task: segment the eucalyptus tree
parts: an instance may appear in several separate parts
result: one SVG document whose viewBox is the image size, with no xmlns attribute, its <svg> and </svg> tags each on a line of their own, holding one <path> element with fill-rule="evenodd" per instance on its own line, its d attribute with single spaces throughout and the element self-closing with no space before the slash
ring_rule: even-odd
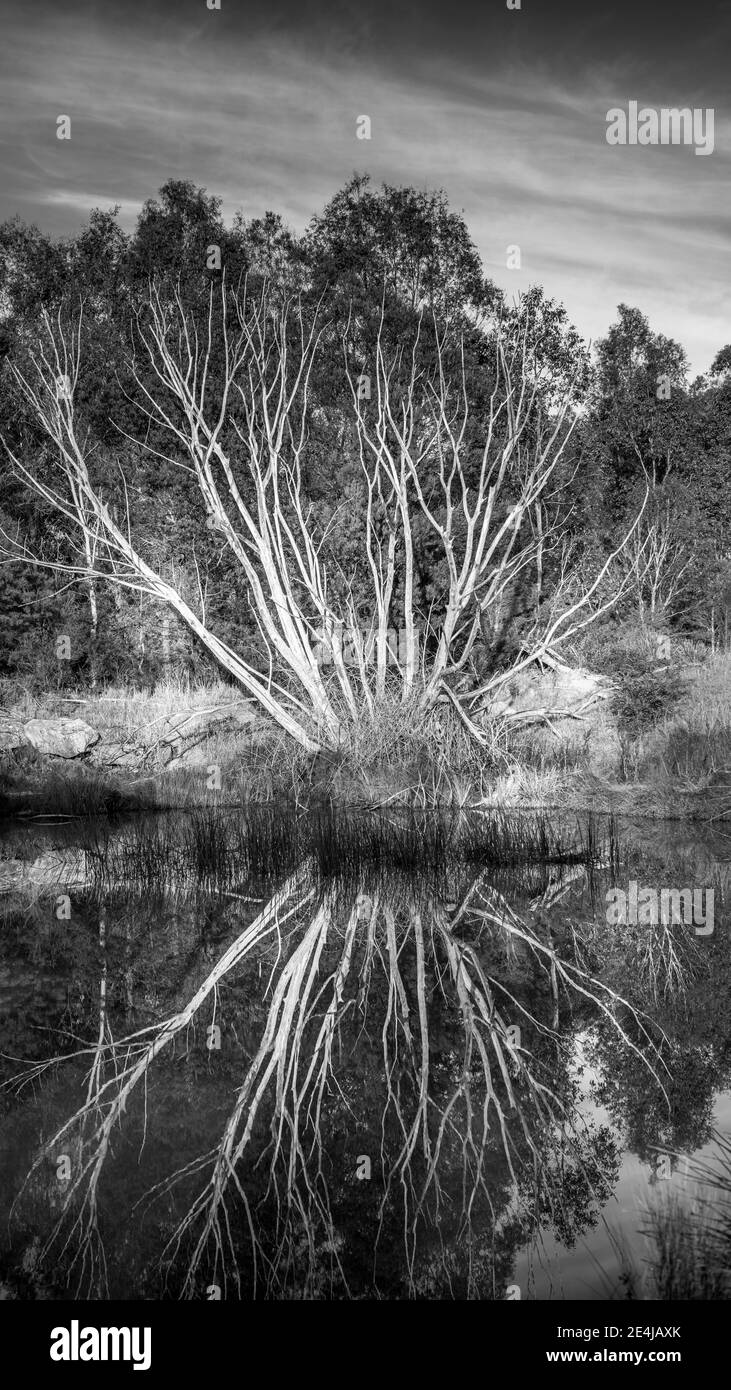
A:
<svg viewBox="0 0 731 1390">
<path fill-rule="evenodd" d="M 6 444 L 14 475 L 55 514 L 69 558 L 51 558 L 18 536 L 4 535 L 5 553 L 74 577 L 142 593 L 169 606 L 228 674 L 288 733 L 309 751 L 338 747 L 364 712 L 373 715 L 384 699 L 412 702 L 419 718 L 448 700 L 474 739 L 481 739 L 480 710 L 515 673 L 534 661 L 556 662 L 560 646 L 615 600 L 593 601 L 609 568 L 628 540 L 623 535 L 593 580 L 577 588 L 568 558 L 560 566 L 551 601 L 537 610 L 515 659 L 477 684 L 462 680 L 484 621 L 520 577 L 535 569 L 539 554 L 559 549 L 560 466 L 577 418 L 581 387 L 578 377 L 559 376 L 535 354 L 531 307 L 493 323 L 489 337 L 490 391 L 476 410 L 466 373 L 464 344 L 434 321 L 432 362 L 418 355 L 424 316 L 420 314 L 411 342 L 387 349 L 381 321 L 370 363 L 362 363 L 348 333 L 344 334 L 342 372 L 350 395 L 351 423 L 366 501 L 359 540 L 369 602 L 366 622 L 350 576 L 323 559 L 324 532 L 312 515 L 304 480 L 312 421 L 319 409 L 310 385 L 328 323 L 321 313 L 260 285 L 230 286 L 224 278 L 210 285 L 205 325 L 177 292 L 155 288 L 134 318 L 127 372 L 145 427 L 115 453 L 95 439 L 78 399 L 83 396 L 84 313 L 44 315 L 40 341 L 10 367 L 14 386 L 49 442 L 50 468 Z M 128 485 L 129 468 L 143 459 L 178 469 L 197 496 L 200 531 L 215 532 L 239 576 L 260 636 L 265 662 L 231 646 L 209 621 L 202 593 L 196 602 L 160 564 L 154 534 L 135 526 Z M 419 538 L 426 531 L 447 576 L 437 613 L 420 611 L 415 584 Z M 540 532 L 533 519 L 542 501 L 548 508 Z M 394 654 L 391 633 L 403 632 L 402 652 Z M 435 642 L 419 641 L 422 628 L 434 634 Z"/>
</svg>

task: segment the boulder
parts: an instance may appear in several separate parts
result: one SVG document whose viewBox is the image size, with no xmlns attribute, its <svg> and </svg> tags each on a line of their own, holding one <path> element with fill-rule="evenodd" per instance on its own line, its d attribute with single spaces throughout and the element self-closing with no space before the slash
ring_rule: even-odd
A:
<svg viewBox="0 0 731 1390">
<path fill-rule="evenodd" d="M 260 720 L 249 702 L 244 700 L 211 710 L 183 712 L 168 719 L 162 727 L 157 748 L 157 760 L 164 765 L 177 765 L 183 761 L 194 764 L 212 762 L 211 757 L 198 750 L 207 745 L 209 740 L 223 734 L 231 735 L 236 738 L 245 733 L 251 742 Z"/>
<path fill-rule="evenodd" d="M 257 721 L 257 716 L 252 707 L 250 702 L 242 700 L 213 710 L 202 710 L 178 713 L 165 721 L 160 734 L 161 741 L 173 744 L 184 743 L 202 738 L 227 729 L 244 727 Z"/>
<path fill-rule="evenodd" d="M 24 732 L 21 722 L 0 711 L 0 752 L 10 752 L 27 745 L 28 741 Z"/>
<path fill-rule="evenodd" d="M 100 734 L 84 721 L 78 718 L 58 717 L 54 718 L 29 720 L 24 726 L 24 732 L 27 739 L 36 750 L 42 754 L 70 759 L 81 756 L 100 741 Z"/>
<path fill-rule="evenodd" d="M 116 767 L 137 770 L 141 767 L 145 756 L 145 749 L 129 742 L 109 742 L 103 741 L 94 748 L 92 758 L 93 763 L 98 766 L 116 768 Z"/>
<path fill-rule="evenodd" d="M 194 766 L 205 767 L 212 765 L 215 761 L 212 755 L 205 746 L 197 745 L 183 749 L 179 754 L 169 745 L 165 745 L 168 755 L 166 764 L 167 768 L 172 770 L 183 766 Z"/>
<path fill-rule="evenodd" d="M 583 669 L 558 666 L 554 669 L 543 671 L 536 666 L 526 668 L 515 676 L 500 690 L 490 708 L 492 714 L 541 714 L 545 712 L 556 717 L 582 713 L 607 692 L 610 684 L 606 678 Z"/>
<path fill-rule="evenodd" d="M 533 665 L 519 673 L 499 693 L 488 710 L 489 716 L 507 715 L 516 730 L 530 728 L 530 740 L 534 748 L 542 748 L 547 755 L 563 749 L 564 753 L 580 755 L 590 772 L 603 777 L 616 775 L 621 767 L 621 743 L 608 701 L 613 683 L 604 676 L 579 668 L 558 667 L 543 672 Z"/>
</svg>

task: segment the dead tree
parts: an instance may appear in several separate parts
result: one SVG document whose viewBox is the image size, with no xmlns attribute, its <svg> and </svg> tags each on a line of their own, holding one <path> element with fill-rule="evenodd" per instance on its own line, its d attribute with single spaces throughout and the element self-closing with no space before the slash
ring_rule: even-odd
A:
<svg viewBox="0 0 731 1390">
<path fill-rule="evenodd" d="M 346 730 L 386 698 L 413 702 L 419 717 L 449 699 L 476 740 L 482 738 L 476 712 L 514 672 L 535 659 L 552 661 L 558 647 L 610 605 L 593 602 L 605 574 L 628 540 L 624 536 L 593 582 L 566 601 L 541 606 L 518 655 L 479 686 L 455 695 L 485 618 L 524 575 L 537 573 L 552 545 L 551 501 L 575 419 L 575 382 L 564 389 L 550 411 L 541 408 L 542 388 L 529 347 L 531 326 L 525 314 L 493 335 L 492 389 L 477 468 L 467 466 L 466 445 L 473 419 L 464 361 L 448 380 L 444 337 L 437 332 L 435 366 L 429 371 L 418 365 L 418 333 L 409 351 L 387 359 L 382 320 L 373 361 L 374 398 L 362 399 L 346 348 L 346 363 L 366 499 L 362 544 L 371 590 L 371 623 L 365 644 L 359 607 L 347 585 L 334 592 L 302 481 L 311 403 L 310 379 L 324 329 L 316 314 L 309 323 L 299 300 L 274 305 L 266 294 L 231 293 L 223 280 L 211 288 L 206 327 L 201 333 L 179 295 L 165 301 L 154 286 L 136 328 L 141 351 L 129 364 L 141 408 L 151 424 L 170 435 L 170 460 L 193 479 L 200 501 L 200 525 L 213 527 L 238 568 L 269 661 L 265 674 L 217 634 L 200 605 L 145 552 L 129 506 L 111 510 L 93 476 L 93 452 L 74 403 L 82 358 L 82 312 L 70 328 L 61 315 L 43 315 L 43 332 L 27 367 L 11 366 L 15 382 L 52 445 L 53 461 L 43 466 L 8 449 L 15 474 L 60 519 L 71 560 L 49 559 L 16 536 L 1 536 L 5 556 L 62 571 L 95 586 L 104 582 L 148 595 L 168 606 L 239 685 L 283 730 L 309 751 L 338 748 Z M 431 533 L 448 575 L 435 650 L 417 642 L 420 620 L 415 595 L 415 519 Z M 402 658 L 394 668 L 388 637 L 395 627 L 404 633 Z M 136 447 L 155 458 L 148 434 Z M 539 531 L 530 523 L 543 503 Z M 323 642 L 331 658 L 325 670 L 321 657 Z"/>
</svg>

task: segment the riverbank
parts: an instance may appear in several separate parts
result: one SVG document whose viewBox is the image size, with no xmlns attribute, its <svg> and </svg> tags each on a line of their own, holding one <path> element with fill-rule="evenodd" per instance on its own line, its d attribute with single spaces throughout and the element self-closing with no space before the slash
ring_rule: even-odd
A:
<svg viewBox="0 0 731 1390">
<path fill-rule="evenodd" d="M 34 696 L 22 690 L 3 690 L 0 735 L 0 814 L 30 816 L 103 814 L 283 800 L 305 805 L 329 800 L 362 806 L 405 805 L 419 807 L 571 808 L 666 819 L 731 820 L 731 657 L 719 656 L 678 670 L 679 692 L 672 707 L 646 714 L 647 690 L 630 684 L 620 688 L 583 672 L 572 672 L 577 701 L 564 717 L 530 720 L 514 733 L 515 712 L 545 699 L 545 690 L 527 686 L 514 696 L 513 708 L 496 712 L 489 749 L 471 749 L 463 732 L 441 714 L 437 725 L 415 727 L 407 710 L 390 706 L 379 722 L 364 726 L 340 754 L 306 755 L 232 688 L 222 683 L 190 687 L 169 681 L 150 693 L 110 687 L 96 692 L 60 692 Z M 642 700 L 642 718 L 621 703 L 628 694 Z"/>
</svg>

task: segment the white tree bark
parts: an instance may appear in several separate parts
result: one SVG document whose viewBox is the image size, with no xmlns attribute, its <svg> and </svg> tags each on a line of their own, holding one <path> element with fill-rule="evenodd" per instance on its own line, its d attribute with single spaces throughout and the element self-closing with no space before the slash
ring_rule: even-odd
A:
<svg viewBox="0 0 731 1390">
<path fill-rule="evenodd" d="M 474 710 L 512 674 L 499 671 L 479 689 L 456 695 L 453 678 L 464 672 L 479 634 L 481 616 L 497 605 L 516 577 L 535 570 L 554 542 L 548 505 L 575 421 L 573 385 L 566 389 L 549 416 L 539 409 L 541 386 L 530 364 L 528 322 L 494 335 L 494 382 L 477 465 L 467 455 L 472 415 L 463 360 L 455 381 L 446 379 L 444 341 L 438 338 L 436 368 L 430 376 L 417 366 L 418 339 L 412 347 L 405 388 L 394 389 L 396 362 L 386 360 L 382 322 L 374 362 L 375 400 L 362 400 L 345 354 L 366 497 L 363 546 L 371 588 L 371 618 L 365 646 L 352 587 L 333 599 L 321 543 L 301 485 L 310 406 L 310 378 L 322 331 L 316 318 L 309 326 L 297 302 L 273 309 L 265 295 L 231 294 L 223 282 L 211 291 L 207 329 L 201 340 L 179 297 L 169 304 L 152 288 L 145 320 L 136 322 L 148 372 L 131 363 L 140 403 L 149 420 L 172 436 L 171 460 L 194 478 L 201 499 L 201 524 L 215 528 L 239 569 L 270 665 L 265 675 L 218 636 L 207 620 L 203 598 L 198 612 L 134 537 L 131 510 L 116 520 L 93 478 L 93 447 L 81 436 L 74 400 L 81 362 L 82 314 L 72 330 L 44 315 L 43 334 L 27 370 L 12 366 L 15 382 L 53 445 L 57 458 L 50 472 L 9 451 L 16 475 L 66 523 L 66 537 L 79 562 L 48 561 L 15 538 L 4 536 L 5 555 L 138 591 L 168 604 L 224 668 L 277 724 L 309 751 L 340 746 L 349 726 L 387 697 L 413 702 L 421 715 L 445 698 L 455 704 L 475 738 L 481 737 Z M 414 526 L 418 516 L 436 543 L 449 576 L 435 652 L 418 639 L 427 617 L 416 608 Z M 529 644 L 516 661 L 516 670 L 541 657 L 551 661 L 556 646 L 598 615 L 592 598 L 607 566 L 593 584 L 554 609 L 542 627 L 537 612 Z M 395 665 L 389 635 L 394 629 L 404 633 L 401 657 Z"/>
</svg>

